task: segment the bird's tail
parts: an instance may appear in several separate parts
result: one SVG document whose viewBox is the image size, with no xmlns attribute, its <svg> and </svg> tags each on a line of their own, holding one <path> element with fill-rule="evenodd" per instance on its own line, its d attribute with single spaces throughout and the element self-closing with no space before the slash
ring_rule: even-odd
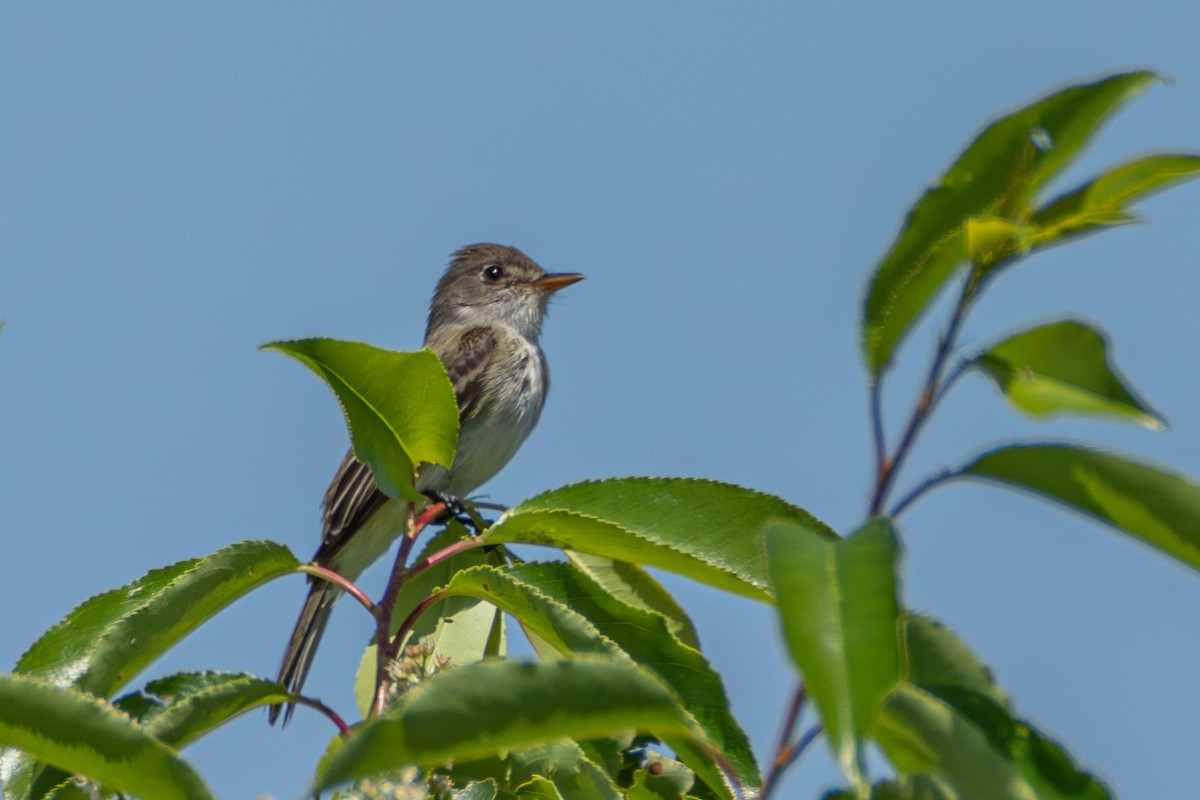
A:
<svg viewBox="0 0 1200 800">
<path fill-rule="evenodd" d="M 294 693 L 299 693 L 307 675 L 334 604 L 342 590 L 324 580 L 314 580 L 291 636 L 280 668 L 278 680 Z M 284 707 L 278 704 L 270 707 L 268 717 L 270 724 L 275 723 Z M 283 713 L 285 726 L 290 719 L 295 707 L 295 703 L 288 703 Z"/>
</svg>

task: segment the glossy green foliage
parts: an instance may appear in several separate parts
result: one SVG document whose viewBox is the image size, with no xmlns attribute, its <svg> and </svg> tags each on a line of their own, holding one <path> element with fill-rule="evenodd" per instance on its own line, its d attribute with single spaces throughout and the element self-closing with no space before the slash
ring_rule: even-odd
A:
<svg viewBox="0 0 1200 800">
<path fill-rule="evenodd" d="M 661 615 L 673 636 L 694 649 L 700 650 L 699 640 L 694 626 L 686 612 L 666 589 L 647 570 L 636 564 L 619 561 L 587 553 L 567 551 L 568 559 L 585 574 L 602 587 L 608 593 L 627 604 Z"/>
<path fill-rule="evenodd" d="M 459 572 L 444 589 L 447 594 L 489 599 L 561 655 L 597 654 L 638 664 L 656 676 L 679 697 L 708 742 L 717 747 L 743 787 L 757 787 L 760 780 L 748 739 L 731 713 L 721 679 L 701 652 L 678 639 L 664 615 L 630 604 L 613 594 L 571 565 L 562 563 L 529 563 L 500 568 L 482 567 Z M 713 790 L 729 797 L 725 780 L 707 750 L 694 747 L 687 738 L 674 740 L 670 732 L 650 731 L 663 737 L 685 763 L 692 767 Z"/>
<path fill-rule="evenodd" d="M 438 766 L 452 760 L 482 756 L 566 737 L 584 739 L 628 729 L 653 730 L 685 737 L 697 734 L 675 697 L 650 673 L 630 664 L 598 659 L 576 659 L 551 663 L 481 662 L 437 674 L 413 690 L 384 715 L 362 724 L 351 738 L 332 742 L 318 770 L 315 789 L 323 790 L 363 776 L 408 765 Z"/>
<path fill-rule="evenodd" d="M 844 773 L 859 786 L 864 782 L 862 740 L 872 724 L 885 695 L 894 688 L 901 678 L 901 655 L 898 586 L 899 543 L 889 521 L 877 518 L 848 538 L 831 541 L 803 527 L 784 523 L 773 524 L 767 532 L 767 550 L 779 605 L 781 626 L 790 654 L 818 708 L 832 748 Z"/>
<path fill-rule="evenodd" d="M 406 657 L 408 668 L 429 676 L 440 664 L 457 665 L 472 663 L 488 656 L 504 656 L 507 647 L 504 618 L 491 603 L 464 596 L 447 598 L 433 605 L 418 619 L 401 645 L 401 655 Z M 474 548 L 459 553 L 436 564 L 405 581 L 397 597 L 392 620 L 392 634 L 421 602 L 460 570 L 487 564 L 497 565 L 503 562 L 500 552 Z M 371 643 L 365 650 L 360 661 L 355 680 L 355 696 L 360 713 L 367 715 L 374 698 L 378 667 L 377 646 Z M 418 562 L 468 536 L 460 524 L 451 523 L 439 534 L 431 538 L 416 558 Z"/>
<path fill-rule="evenodd" d="M 831 539 L 836 535 L 807 512 L 776 497 L 731 485 L 706 480 L 675 478 L 620 478 L 574 484 L 529 498 L 508 512 L 482 536 L 487 543 L 522 542 L 548 545 L 664 569 L 719 588 L 756 599 L 770 601 L 771 595 L 760 535 L 769 520 L 793 521 Z"/>
<path fill-rule="evenodd" d="M 1081 235 L 1097 232 L 1112 226 L 1137 221 L 1137 217 L 1128 210 L 1128 206 L 1138 200 L 1200 174 L 1200 156 L 1188 154 L 1162 154 L 1139 158 L 1111 170 L 1090 182 L 1055 199 L 1036 211 L 1030 219 L 1031 233 L 1028 244 L 1033 247 L 1044 247 L 1069 241 Z"/>
<path fill-rule="evenodd" d="M 987 669 L 948 629 L 924 617 L 908 616 L 904 627 L 909 676 L 887 699 L 874 732 L 884 751 L 901 772 L 918 779 L 907 778 L 886 788 L 876 787 L 871 797 L 922 798 L 956 800 L 1111 800 L 1107 788 L 1095 777 L 1079 770 L 1061 747 L 1015 715 Z"/>
<path fill-rule="evenodd" d="M 968 240 L 968 225 L 973 221 L 997 219 L 1019 227 L 1033 212 L 1029 204 L 1047 182 L 1078 156 L 1096 130 L 1108 116 L 1156 79 L 1151 72 L 1133 72 L 1062 90 L 999 119 L 983 130 L 940 179 L 912 208 L 896 240 L 880 262 L 870 282 L 865 303 L 862 334 L 865 359 L 872 375 L 877 377 L 890 362 L 899 343 L 961 264 L 989 249 Z M 989 254 L 991 263 L 1003 262 L 1005 247 Z M 1015 255 L 1022 249 L 1017 235 L 1007 250 Z M 994 245 L 1002 242 L 993 229 L 985 239 Z"/>
<path fill-rule="evenodd" d="M 72 685 L 101 698 L 116 691 L 188 633 L 231 602 L 268 581 L 295 570 L 301 564 L 284 546 L 270 542 L 249 541 L 227 546 L 203 558 L 191 559 L 151 572 L 125 586 L 94 597 L 81 604 L 31 646 L 16 664 L 15 672 L 40 678 L 59 685 Z"/>
<path fill-rule="evenodd" d="M 622 794 L 613 779 L 603 767 L 587 755 L 581 746 L 573 742 L 562 742 L 537 746 L 514 753 L 509 758 L 510 771 L 509 783 L 517 785 L 517 796 L 540 797 L 552 791 L 565 800 L 576 798 L 583 800 L 620 800 Z"/>
<path fill-rule="evenodd" d="M 1110 417 L 1133 421 L 1154 429 L 1165 428 L 1165 421 L 1136 395 L 1110 361 L 1107 343 L 1099 332 L 1083 323 L 1068 320 L 1035 327 L 1012 336 L 974 359 L 973 364 L 991 378 L 1017 408 L 1038 418 L 1068 413 Z"/>
<path fill-rule="evenodd" d="M 1090 516 L 1121 530 L 1195 568 L 1200 569 L 1200 486 L 1191 478 L 1115 455 L 1073 445 L 1047 444 L 1012 446 L 988 452 L 960 470 L 961 476 L 995 481 L 1027 491 Z"/>
<path fill-rule="evenodd" d="M 243 673 L 204 672 L 200 673 L 180 673 L 150 682 L 141 691 L 124 696 L 114 703 L 117 708 L 134 718 L 147 732 L 158 740 L 177 748 L 181 747 L 251 709 L 288 701 L 288 692 L 279 683 Z"/>
<path fill-rule="evenodd" d="M 19 660 L 13 672 L 61 686 L 73 686 L 96 697 L 109 697 L 175 644 L 231 602 L 276 577 L 294 571 L 300 564 L 287 548 L 271 542 L 249 541 L 231 545 L 203 558 L 189 559 L 152 572 L 122 587 L 90 598 L 73 610 L 34 643 Z M 7 754 L 11 760 L 6 780 L 9 786 L 20 786 L 35 794 L 38 786 L 46 789 L 62 778 L 26 755 Z M 13 789 L 12 798 L 25 796 Z"/>
<path fill-rule="evenodd" d="M 180 756 L 126 716 L 108 704 L 75 690 L 54 686 L 40 679 L 17 675 L 0 676 L 0 745 L 16 748 L 67 773 L 79 773 L 103 784 L 108 790 L 129 793 L 148 800 L 208 800 L 212 797 L 201 778 Z M 24 786 L 5 777 L 5 798 L 20 796 Z"/>
<path fill-rule="evenodd" d="M 438 357 L 430 350 L 403 352 L 387 350 L 361 343 L 322 338 L 270 343 L 262 347 L 291 355 L 321 377 L 336 395 L 346 417 L 356 458 L 370 467 L 381 489 L 391 497 L 413 500 L 421 498 L 413 485 L 413 469 L 423 463 L 451 466 L 458 433 L 458 410 L 453 388 Z"/>
</svg>

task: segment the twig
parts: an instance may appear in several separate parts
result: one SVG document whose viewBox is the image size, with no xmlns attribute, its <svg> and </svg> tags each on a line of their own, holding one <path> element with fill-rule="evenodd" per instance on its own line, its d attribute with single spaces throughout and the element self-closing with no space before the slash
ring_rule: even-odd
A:
<svg viewBox="0 0 1200 800">
<path fill-rule="evenodd" d="M 942 373 L 946 362 L 955 345 L 959 329 L 969 306 L 981 284 L 982 272 L 972 267 L 964 283 L 947 328 L 940 339 L 923 388 L 891 460 L 884 462 L 884 468 L 878 478 L 875 491 L 869 507 L 869 516 L 876 516 L 881 512 L 899 469 L 910 452 L 917 436 L 937 400 L 944 394 L 940 390 Z"/>
<path fill-rule="evenodd" d="M 372 708 L 372 715 L 377 714 L 382 707 L 381 698 L 386 697 L 388 653 L 391 631 L 391 625 L 396 600 L 408 574 L 406 566 L 413 544 L 424 528 L 446 509 L 446 504 L 442 502 L 431 503 L 422 510 L 419 515 L 415 515 L 416 504 L 410 501 L 408 509 L 408 520 L 384 594 L 375 607 L 376 627 L 375 641 L 377 646 L 376 684 L 376 701 Z"/>
<path fill-rule="evenodd" d="M 315 563 L 310 563 L 301 566 L 298 571 L 329 582 L 337 586 L 354 598 L 370 612 L 374 614 L 376 609 L 375 605 L 366 594 L 353 583 L 338 573 Z"/>
<path fill-rule="evenodd" d="M 805 684 L 801 681 L 796 688 L 781 730 L 772 765 L 764 782 L 761 796 L 762 800 L 766 800 L 777 783 L 788 763 L 787 754 L 791 749 L 791 738 L 804 707 L 807 696 Z"/>
<path fill-rule="evenodd" d="M 870 399 L 870 413 L 872 425 L 877 482 L 882 480 L 887 470 L 886 436 L 882 412 L 882 387 L 879 378 L 873 378 L 869 391 Z"/>
<path fill-rule="evenodd" d="M 421 600 L 400 625 L 395 636 L 383 643 L 377 645 L 377 663 L 382 664 L 384 671 L 389 663 L 398 657 L 400 646 L 406 635 L 410 632 L 418 618 L 432 605 L 445 599 L 447 594 L 436 592 Z M 386 679 L 381 681 L 377 681 L 373 700 L 370 715 L 375 716 L 382 712 L 387 700 L 387 692 L 389 683 Z"/>
<path fill-rule="evenodd" d="M 949 481 L 959 476 L 959 470 L 945 469 L 927 478 L 915 487 L 893 506 L 888 515 L 891 518 L 895 519 L 910 505 L 917 499 L 931 489 L 941 484 Z"/>
<path fill-rule="evenodd" d="M 303 705 L 315 709 L 323 714 L 328 718 L 338 727 L 340 734 L 344 737 L 348 736 L 353 732 L 351 728 L 337 712 L 320 701 L 303 695 L 295 695 L 292 699 L 296 704 Z"/>
<path fill-rule="evenodd" d="M 482 542 L 476 537 L 462 539 L 432 554 L 425 559 L 413 565 L 406 573 L 406 578 L 413 577 L 443 561 L 469 549 L 482 546 Z"/>
</svg>

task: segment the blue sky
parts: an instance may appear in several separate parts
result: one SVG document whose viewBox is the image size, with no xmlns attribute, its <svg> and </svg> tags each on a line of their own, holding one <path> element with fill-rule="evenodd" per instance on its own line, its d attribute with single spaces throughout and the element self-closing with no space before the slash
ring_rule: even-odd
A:
<svg viewBox="0 0 1200 800">
<path fill-rule="evenodd" d="M 346 445 L 333 397 L 299 365 L 255 348 L 267 340 L 321 333 L 410 350 L 420 344 L 429 294 L 452 249 L 477 240 L 516 244 L 550 269 L 588 273 L 555 302 L 544 339 L 555 383 L 540 429 L 486 491 L 506 504 L 563 483 L 616 474 L 714 477 L 779 494 L 845 531 L 862 519 L 869 487 L 870 453 L 857 325 L 865 278 L 913 200 L 987 119 L 1065 83 L 1144 65 L 1170 77 L 1115 120 L 1064 183 L 1148 150 L 1200 150 L 1200 7 L 1191 2 L 910 4 L 512 3 L 6 4 L 0 11 L 0 501 L 3 523 L 0 664 L 11 665 L 29 642 L 81 600 L 154 568 L 246 538 L 275 538 L 307 558 L 319 538 L 318 501 Z M 1128 798 L 1190 796 L 1200 717 L 1194 681 L 1200 584 L 1194 572 L 1097 525 L 993 488 L 959 485 L 937 490 L 904 516 L 906 601 L 946 621 L 982 655 L 1024 712 Z M 1166 433 L 1092 421 L 1037 423 L 1018 417 L 982 379 L 963 380 L 926 433 L 902 485 L 991 444 L 1018 439 L 1085 440 L 1200 475 L 1198 186 L 1186 186 L 1142 204 L 1147 221 L 1035 257 L 996 284 L 963 332 L 975 347 L 1032 322 L 1074 315 L 1102 325 L 1127 376 L 1172 425 Z M 693 616 L 762 759 L 773 742 L 792 679 L 767 609 L 667 577 Z M 222 797 L 298 797 L 332 731 L 325 720 L 303 712 L 282 732 L 252 713 L 185 751 Z M 211 667 L 273 674 L 304 591 L 301 577 L 276 582 L 216 618 L 150 673 Z M 349 710 L 352 672 L 370 625 L 358 609 L 343 603 L 309 682 L 313 693 Z M 911 336 L 885 399 L 894 432 L 935 335 L 937 318 Z M 816 797 L 836 776 L 821 749 L 794 770 L 787 796 Z"/>
</svg>

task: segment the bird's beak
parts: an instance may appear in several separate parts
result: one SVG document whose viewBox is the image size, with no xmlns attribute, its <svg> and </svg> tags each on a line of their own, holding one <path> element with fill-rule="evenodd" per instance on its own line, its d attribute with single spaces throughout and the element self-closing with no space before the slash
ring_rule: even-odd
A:
<svg viewBox="0 0 1200 800">
<path fill-rule="evenodd" d="M 550 273 L 529 284 L 530 288 L 547 293 L 555 292 L 579 281 L 584 278 L 584 274 L 572 273 Z"/>
</svg>

